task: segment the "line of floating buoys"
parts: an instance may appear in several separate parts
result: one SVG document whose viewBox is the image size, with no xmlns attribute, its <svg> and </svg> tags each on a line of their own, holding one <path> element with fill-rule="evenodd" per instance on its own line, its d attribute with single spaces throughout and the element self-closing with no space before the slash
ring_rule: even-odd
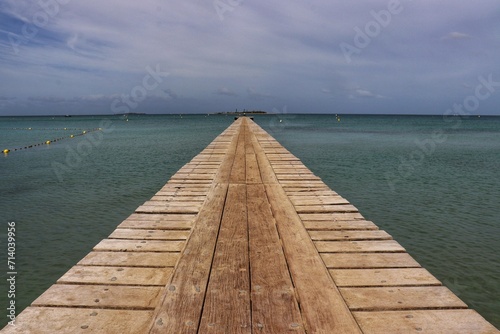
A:
<svg viewBox="0 0 500 334">
<path fill-rule="evenodd" d="M 81 133 L 77 134 L 72 134 L 68 137 L 61 137 L 54 139 L 45 141 L 44 143 L 39 143 L 32 145 L 12 149 L 4 149 L 2 152 L 6 155 L 13 151 L 19 151 L 24 149 L 25 150 L 31 148 L 45 145 L 49 145 L 56 142 L 69 138 L 74 138 L 77 136 L 82 136 L 91 132 L 97 131 L 101 131 L 103 129 L 101 128 L 94 128 L 96 129 L 87 130 L 83 130 Z"/>
<path fill-rule="evenodd" d="M 81 131 L 86 129 L 80 128 L 34 128 L 30 127 L 28 128 L 10 128 L 13 130 L 43 130 L 48 131 L 46 130 L 52 131 L 65 130 Z"/>
</svg>

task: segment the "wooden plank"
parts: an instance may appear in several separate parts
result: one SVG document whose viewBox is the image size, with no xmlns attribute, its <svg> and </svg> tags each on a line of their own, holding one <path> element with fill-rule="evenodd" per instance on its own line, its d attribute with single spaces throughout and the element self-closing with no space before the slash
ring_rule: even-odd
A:
<svg viewBox="0 0 500 334">
<path fill-rule="evenodd" d="M 181 251 L 185 243 L 184 241 L 168 240 L 138 240 L 116 239 L 104 239 L 94 247 L 94 251 L 117 251 L 124 252 L 122 251 L 147 252 L 177 252 Z"/>
<path fill-rule="evenodd" d="M 245 172 L 246 170 L 245 163 L 246 165 L 245 152 L 245 132 L 241 131 L 239 134 L 238 139 L 234 162 L 232 168 L 230 176 L 230 183 L 237 183 L 244 184 L 246 181 L 246 176 Z"/>
<path fill-rule="evenodd" d="M 317 231 L 313 230 L 308 232 L 311 237 L 314 241 L 337 241 L 346 240 L 351 241 L 374 240 L 389 240 L 393 238 L 386 232 L 382 230 L 356 231 Z"/>
<path fill-rule="evenodd" d="M 383 240 L 379 241 L 315 241 L 315 244 L 319 252 L 341 253 L 356 252 L 405 252 L 405 250 L 399 243 L 394 240 Z"/>
<path fill-rule="evenodd" d="M 401 311 L 360 312 L 355 312 L 354 314 L 362 329 L 364 334 L 389 334 L 404 333 L 413 334 L 425 333 L 431 334 L 454 333 L 493 334 L 498 334 L 500 332 L 496 329 L 475 311 L 469 309 L 467 310 L 423 310 Z"/>
<path fill-rule="evenodd" d="M 308 229 L 310 232 L 314 230 L 378 230 L 378 228 L 373 222 L 364 220 L 349 220 L 339 221 L 327 220 L 323 221 L 317 220 L 308 221 L 303 219 L 303 223 L 306 229 Z"/>
<path fill-rule="evenodd" d="M 199 209 L 199 207 L 198 206 L 188 207 L 182 207 L 172 206 L 164 205 L 166 206 L 148 205 L 143 205 L 138 207 L 135 211 L 137 213 L 150 213 L 154 214 L 163 213 L 198 213 Z"/>
<path fill-rule="evenodd" d="M 141 239 L 164 240 L 186 240 L 190 233 L 190 230 L 157 230 L 135 229 L 128 229 L 118 228 L 110 234 L 109 238 L 114 239 Z"/>
<path fill-rule="evenodd" d="M 146 221 L 142 221 L 124 220 L 117 228 L 132 229 L 144 229 L 167 230 L 189 230 L 193 225 L 193 221 L 190 220 L 182 221 L 154 220 Z"/>
<path fill-rule="evenodd" d="M 99 284 L 128 285 L 151 285 L 164 286 L 167 282 L 172 272 L 172 268 L 142 268 L 120 267 L 88 266 L 82 266 L 76 265 L 63 275 L 57 282 L 62 284 L 66 283 Z"/>
<path fill-rule="evenodd" d="M 320 181 L 321 179 L 311 173 L 298 174 L 292 173 L 288 173 L 286 174 L 277 174 L 278 180 L 313 180 Z"/>
<path fill-rule="evenodd" d="M 352 311 L 372 311 L 393 310 L 443 308 L 467 308 L 467 305 L 456 296 L 447 288 L 443 286 L 429 286 L 427 287 L 388 287 L 366 288 L 341 288 L 340 290 L 344 299 Z"/>
<path fill-rule="evenodd" d="M 186 179 L 195 180 L 210 180 L 210 182 L 213 178 L 213 175 L 211 174 L 216 174 L 213 172 L 211 173 L 206 173 L 200 174 L 196 173 L 182 174 L 174 174 L 171 178 L 171 180 L 182 180 Z"/>
<path fill-rule="evenodd" d="M 415 286 L 422 286 L 441 285 L 441 283 L 424 268 L 399 268 L 397 269 L 330 269 L 330 272 L 334 280 L 338 287 L 393 286 L 406 286 L 410 285 Z"/>
<path fill-rule="evenodd" d="M 258 164 L 261 177 L 263 183 L 278 183 L 277 177 L 274 172 L 270 166 L 265 154 L 261 148 L 259 143 L 255 135 L 251 135 L 250 139 L 253 145 Z M 262 167 L 266 166 L 266 168 Z"/>
<path fill-rule="evenodd" d="M 152 201 L 172 201 L 174 200 L 178 202 L 204 202 L 206 196 L 192 195 L 155 195 L 149 200 Z"/>
<path fill-rule="evenodd" d="M 200 326 L 198 330 L 204 333 L 251 333 L 250 296 L 249 262 L 248 255 L 248 233 L 246 199 L 246 185 L 230 184 L 222 218 L 220 230 L 215 251 L 209 283 L 206 294 Z M 244 155 L 237 154 L 236 159 L 245 159 Z M 245 168 L 240 165 L 235 163 L 235 168 Z M 238 149 L 244 149 L 244 145 L 239 144 Z M 236 178 L 234 182 L 240 182 L 240 178 Z"/>
<path fill-rule="evenodd" d="M 283 244 L 283 248 L 287 258 L 292 278 L 294 282 L 301 306 L 302 315 L 305 322 L 306 330 L 317 333 L 333 333 L 337 332 L 348 333 L 361 333 L 355 321 L 344 302 L 337 288 L 329 276 L 326 269 L 309 236 L 288 198 L 281 187 L 275 184 L 265 184 L 266 190 Z"/>
<path fill-rule="evenodd" d="M 363 268 L 367 269 L 376 268 L 390 268 L 419 267 L 421 266 L 407 253 L 320 253 L 325 263 L 328 268 L 349 269 L 359 269 Z"/>
<path fill-rule="evenodd" d="M 45 334 L 50 334 L 59 333 L 63 334 L 86 333 L 128 334 L 146 333 L 153 311 L 147 310 L 118 310 L 96 309 L 68 308 L 60 307 L 27 307 L 16 319 L 15 326 L 7 326 L 2 330 L 2 334 L 24 334 L 28 333 Z"/>
<path fill-rule="evenodd" d="M 199 196 L 206 196 L 207 192 L 208 192 L 208 188 L 206 189 L 200 189 L 196 190 L 188 189 L 181 190 L 177 189 L 173 190 L 172 189 L 166 190 L 161 190 L 156 193 L 157 196 L 183 196 L 187 197 L 192 196 L 192 197 Z"/>
<path fill-rule="evenodd" d="M 197 214 L 142 214 L 132 213 L 125 221 L 131 220 L 132 221 L 167 221 L 171 222 L 184 221 L 193 221 Z"/>
<path fill-rule="evenodd" d="M 289 194 L 289 198 L 295 206 L 314 205 L 318 205 L 325 204 L 323 205 L 332 204 L 338 205 L 343 204 L 350 204 L 347 200 L 339 196 L 308 196 L 304 195 L 298 196 L 297 195 L 291 196 Z"/>
<path fill-rule="evenodd" d="M 198 217 L 189 240 L 188 241 L 171 280 L 164 292 L 161 304 L 158 308 L 152 322 L 151 333 L 191 333 L 196 332 L 200 318 L 214 251 L 228 185 L 219 183 L 215 185 L 213 192 L 209 193 L 206 204 Z M 222 179 L 229 176 L 218 175 Z"/>
<path fill-rule="evenodd" d="M 154 309 L 159 299 L 163 287 L 125 286 L 101 285 L 80 285 L 54 284 L 32 303 L 32 306 L 60 306 L 106 308 L 135 309 Z"/>
<path fill-rule="evenodd" d="M 302 213 L 304 214 L 299 214 L 300 218 L 305 221 L 341 221 L 345 220 L 350 221 L 361 219 L 365 220 L 364 219 L 364 218 L 361 214 L 357 213 L 315 213 L 317 214 L 311 213 Z"/>
<path fill-rule="evenodd" d="M 259 333 L 283 333 L 293 330 L 299 333 L 304 333 L 304 327 L 290 275 L 276 226 L 263 185 L 247 185 L 248 222 L 249 226 L 251 281 L 252 290 L 251 294 L 252 306 L 252 328 L 258 329 Z"/>
<path fill-rule="evenodd" d="M 357 208 L 352 205 L 330 205 L 324 204 L 326 205 L 315 205 L 295 206 L 296 212 L 300 214 L 311 213 L 354 213 L 358 212 Z"/>
<path fill-rule="evenodd" d="M 78 262 L 78 265 L 95 266 L 115 266 L 138 267 L 154 267 L 158 268 L 165 267 L 173 267 L 177 262 L 180 253 L 175 252 L 110 252 L 102 251 L 98 252 L 94 251 L 86 255 L 83 259 Z"/>
<path fill-rule="evenodd" d="M 249 184 L 262 183 L 260 172 L 257 161 L 257 158 L 254 152 L 251 154 L 246 154 L 246 184 Z"/>
<path fill-rule="evenodd" d="M 193 208 L 198 210 L 202 206 L 203 202 L 197 201 L 178 201 L 174 199 L 175 200 L 167 201 L 150 200 L 143 203 L 143 206 L 154 206 L 160 208 L 172 208 L 189 209 Z"/>
<path fill-rule="evenodd" d="M 290 188 L 285 190 L 288 195 L 291 196 L 297 197 L 314 196 L 330 196 L 334 197 L 339 196 L 336 192 L 328 188 L 324 188 L 317 190 L 305 188 L 300 188 L 296 190 L 290 189 Z"/>
</svg>

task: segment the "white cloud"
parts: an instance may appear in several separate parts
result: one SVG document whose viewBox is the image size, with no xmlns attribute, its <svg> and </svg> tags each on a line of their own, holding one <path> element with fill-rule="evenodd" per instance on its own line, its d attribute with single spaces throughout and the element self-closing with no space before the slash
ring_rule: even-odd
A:
<svg viewBox="0 0 500 334">
<path fill-rule="evenodd" d="M 231 90 L 226 87 L 220 87 L 215 93 L 215 94 L 228 96 L 237 97 L 238 95 L 238 94 Z"/>
<path fill-rule="evenodd" d="M 379 94 L 376 94 L 370 91 L 363 89 L 356 89 L 355 92 L 356 96 L 366 98 L 383 98 L 385 97 Z"/>
<path fill-rule="evenodd" d="M 452 32 L 441 38 L 444 39 L 450 39 L 454 40 L 467 39 L 471 38 L 471 36 L 467 34 L 458 32 Z"/>
</svg>

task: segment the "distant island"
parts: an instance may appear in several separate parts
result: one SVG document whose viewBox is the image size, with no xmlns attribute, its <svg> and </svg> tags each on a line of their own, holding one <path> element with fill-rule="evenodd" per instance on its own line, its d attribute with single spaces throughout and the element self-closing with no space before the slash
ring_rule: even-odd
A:
<svg viewBox="0 0 500 334">
<path fill-rule="evenodd" d="M 212 114 L 221 115 L 234 115 L 241 116 L 248 115 L 263 114 L 267 114 L 267 112 L 265 111 L 254 111 L 256 110 L 250 111 L 245 110 L 241 111 L 239 111 L 235 110 L 237 111 L 227 112 L 220 112 L 214 113 Z"/>
<path fill-rule="evenodd" d="M 129 112 L 125 113 L 117 113 L 113 115 L 121 116 L 124 115 L 122 116 L 137 115 L 146 115 L 146 113 L 134 112 Z"/>
</svg>

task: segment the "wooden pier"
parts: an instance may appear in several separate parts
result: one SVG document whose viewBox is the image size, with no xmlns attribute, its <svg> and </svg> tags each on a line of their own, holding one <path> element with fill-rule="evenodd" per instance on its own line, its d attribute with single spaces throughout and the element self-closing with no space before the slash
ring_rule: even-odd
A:
<svg viewBox="0 0 500 334">
<path fill-rule="evenodd" d="M 112 234 L 94 247 L 93 251 L 73 267 L 17 317 L 15 326 L 7 326 L 0 333 L 229 333 L 384 333 L 500 333 L 497 329 L 464 303 L 410 256 L 390 235 L 362 216 L 355 207 L 328 187 L 295 157 L 249 118 L 239 118 L 198 155 L 178 171 L 158 193 L 122 222 Z"/>
</svg>

